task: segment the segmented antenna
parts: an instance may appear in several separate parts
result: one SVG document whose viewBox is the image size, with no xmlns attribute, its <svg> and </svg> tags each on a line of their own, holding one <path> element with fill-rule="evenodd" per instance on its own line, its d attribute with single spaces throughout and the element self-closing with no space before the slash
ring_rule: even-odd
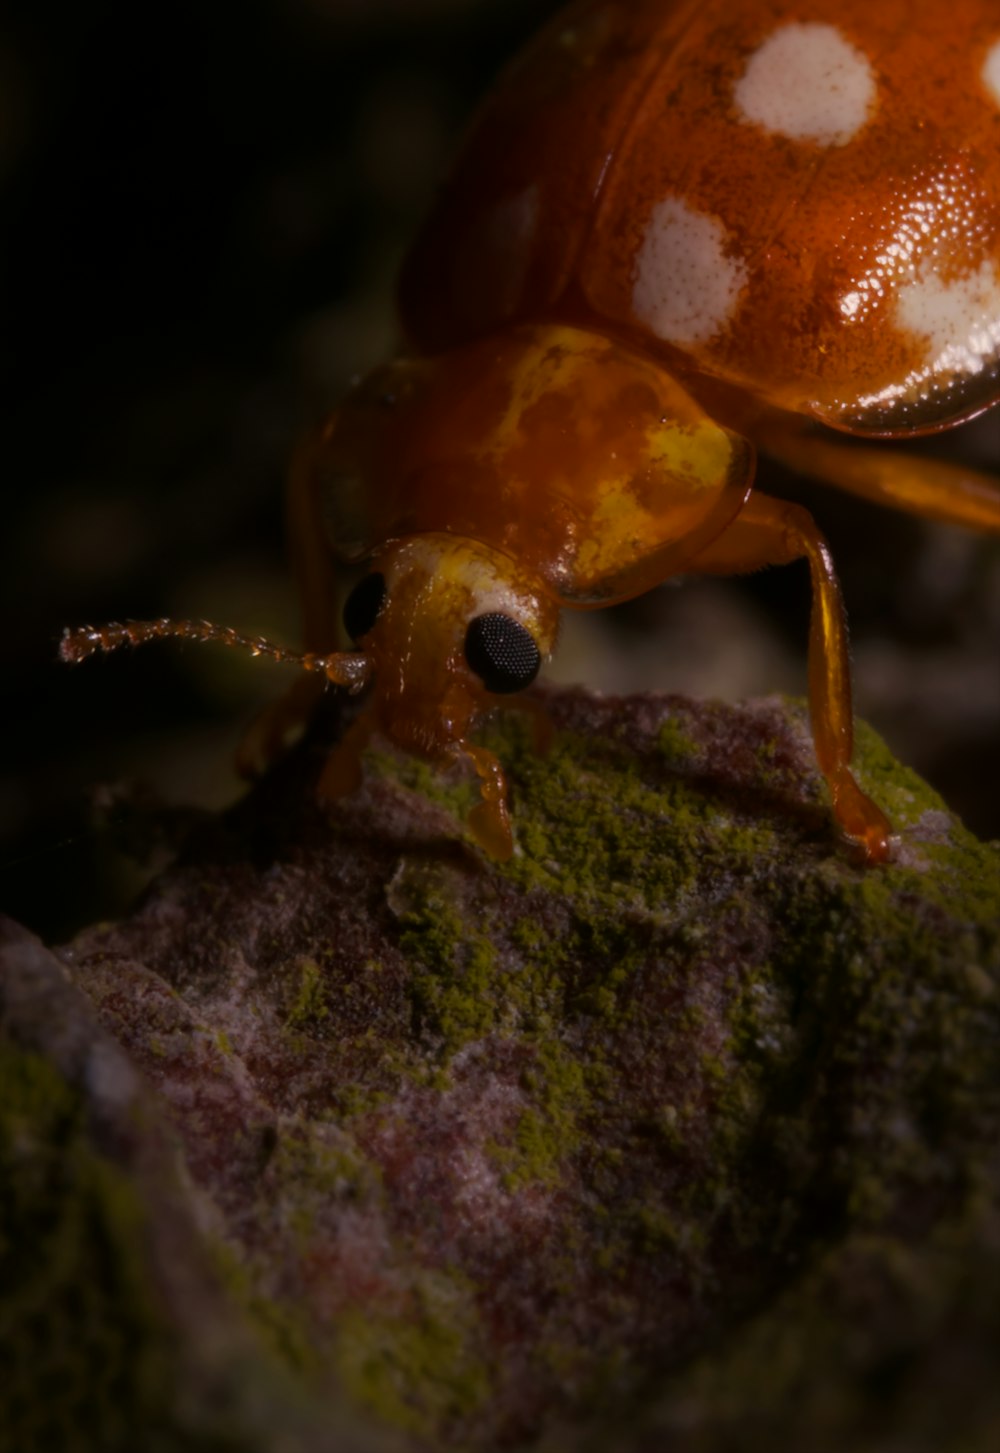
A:
<svg viewBox="0 0 1000 1453">
<path fill-rule="evenodd" d="M 295 665 L 304 670 L 326 674 L 332 681 L 357 689 L 363 685 L 369 670 L 369 664 L 361 652 L 339 652 L 328 655 L 295 652 L 279 646 L 263 637 L 244 635 L 231 628 L 204 621 L 177 621 L 164 618 L 152 621 L 112 622 L 99 627 L 87 626 L 65 629 L 60 643 L 59 656 L 62 661 L 76 665 L 99 651 L 110 652 L 125 646 L 138 646 L 157 639 L 177 638 L 219 644 L 246 651 L 254 657 L 265 657 L 277 662 Z"/>
</svg>

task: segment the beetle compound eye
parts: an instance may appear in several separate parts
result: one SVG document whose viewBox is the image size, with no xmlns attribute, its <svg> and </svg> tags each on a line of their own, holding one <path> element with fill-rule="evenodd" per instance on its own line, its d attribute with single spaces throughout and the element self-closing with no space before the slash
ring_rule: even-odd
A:
<svg viewBox="0 0 1000 1453">
<path fill-rule="evenodd" d="M 488 691 L 496 693 L 509 693 L 525 688 L 534 680 L 541 666 L 541 654 L 529 631 L 517 621 L 502 613 L 488 613 L 471 620 L 466 634 L 465 655 L 469 666 L 482 680 Z"/>
<path fill-rule="evenodd" d="M 358 582 L 347 597 L 343 612 L 343 621 L 348 634 L 353 641 L 358 642 L 372 629 L 386 602 L 386 578 L 379 572 L 373 572 Z"/>
</svg>

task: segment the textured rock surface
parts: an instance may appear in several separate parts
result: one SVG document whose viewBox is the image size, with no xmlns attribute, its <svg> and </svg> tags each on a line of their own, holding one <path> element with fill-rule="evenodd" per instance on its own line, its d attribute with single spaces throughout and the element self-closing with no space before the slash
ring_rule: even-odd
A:
<svg viewBox="0 0 1000 1453">
<path fill-rule="evenodd" d="M 202 828 L 128 921 L 85 931 L 61 956 L 77 991 L 59 982 L 47 1028 L 18 982 L 44 971 L 21 939 L 7 944 L 20 969 L 4 978 L 7 1060 L 18 1068 L 22 1110 L 4 1116 L 6 1245 L 33 1245 L 0 1330 L 20 1360 L 20 1416 L 64 1375 L 86 1383 L 108 1337 L 117 1339 L 126 1433 L 155 1416 L 166 1448 L 195 1433 L 212 1446 L 369 1447 L 347 1407 L 433 1447 L 678 1449 L 990 1447 L 1000 1419 L 994 1369 L 1000 1350 L 1000 994 L 1000 854 L 970 838 L 925 787 L 864 736 L 861 777 L 901 830 L 897 863 L 866 872 L 835 839 L 798 710 L 774 701 L 727 708 L 662 697 L 610 702 L 568 692 L 551 700 L 560 735 L 548 758 L 535 757 L 516 717 L 494 733 L 513 780 L 519 853 L 500 869 L 462 841 L 461 820 L 474 788 L 386 753 L 372 756 L 361 791 L 327 824 L 311 798 L 323 748 L 313 736 L 226 818 Z M 42 1377 L 34 1360 L 75 1318 L 74 1287 L 104 1247 L 101 1318 Z M 91 1048 L 65 1054 L 61 1024 Z M 112 1202 L 94 1177 L 123 1187 Z"/>
</svg>

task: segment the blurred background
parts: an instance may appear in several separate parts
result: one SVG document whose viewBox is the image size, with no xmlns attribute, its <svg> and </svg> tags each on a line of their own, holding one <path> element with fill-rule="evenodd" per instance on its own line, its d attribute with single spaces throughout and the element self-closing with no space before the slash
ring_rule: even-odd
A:
<svg viewBox="0 0 1000 1453">
<path fill-rule="evenodd" d="M 221 807 L 239 792 L 232 752 L 248 719 L 288 681 L 286 672 L 220 649 L 162 644 L 69 669 L 54 661 L 62 626 L 130 617 L 201 616 L 297 644 L 297 607 L 284 553 L 281 481 L 294 438 L 333 404 L 352 378 L 394 350 L 393 275 L 473 107 L 505 60 L 557 6 L 553 0 L 178 0 L 164 9 L 104 0 L 8 0 L 0 17 L 0 360 L 2 387 L 0 907 L 56 942 L 84 923 L 121 912 L 195 812 Z M 768 473 L 766 486 L 806 501 L 830 539 L 843 581 L 853 630 L 859 709 L 982 836 L 1000 836 L 1000 551 L 994 541 L 918 522 Z M 804 566 L 735 581 L 682 583 L 614 612 L 571 618 L 553 675 L 616 691 L 652 688 L 726 697 L 804 691 L 809 586 Z M 933 446 L 996 468 L 1000 457 L 1000 410 Z"/>
</svg>

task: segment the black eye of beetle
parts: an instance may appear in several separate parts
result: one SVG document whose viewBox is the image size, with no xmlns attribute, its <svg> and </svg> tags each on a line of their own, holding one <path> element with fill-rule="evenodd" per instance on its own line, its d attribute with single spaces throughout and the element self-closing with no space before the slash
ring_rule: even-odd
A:
<svg viewBox="0 0 1000 1453">
<path fill-rule="evenodd" d="M 373 627 L 386 602 L 386 585 L 384 576 L 379 572 L 372 572 L 356 584 L 346 599 L 343 611 L 343 621 L 349 637 L 356 642 L 360 641 Z"/>
<path fill-rule="evenodd" d="M 529 631 L 517 621 L 502 613 L 489 613 L 473 618 L 468 627 L 465 640 L 465 656 L 470 667 L 482 680 L 488 691 L 496 693 L 510 693 L 527 687 L 535 678 L 541 666 L 541 654 Z"/>
</svg>

